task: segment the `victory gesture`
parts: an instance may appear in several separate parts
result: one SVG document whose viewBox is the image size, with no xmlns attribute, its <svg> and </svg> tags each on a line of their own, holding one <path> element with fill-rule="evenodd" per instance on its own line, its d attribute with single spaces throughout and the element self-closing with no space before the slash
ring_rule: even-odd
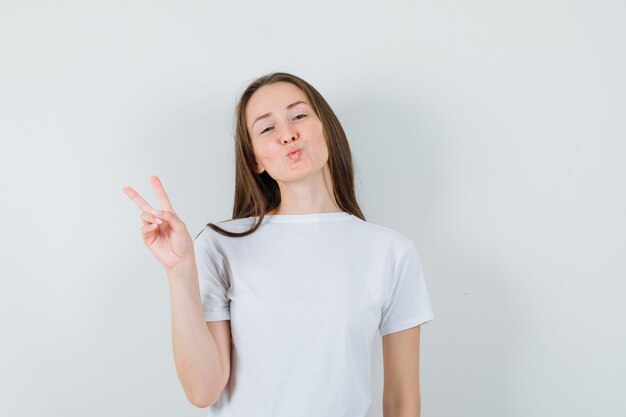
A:
<svg viewBox="0 0 626 417">
<path fill-rule="evenodd" d="M 151 182 L 162 210 L 154 210 L 136 191 L 129 187 L 124 187 L 123 191 L 130 197 L 141 210 L 140 217 L 144 224 L 140 230 L 144 243 L 168 272 L 185 261 L 194 262 L 194 256 L 193 241 L 185 225 L 177 216 L 158 177 L 152 175 Z"/>
</svg>

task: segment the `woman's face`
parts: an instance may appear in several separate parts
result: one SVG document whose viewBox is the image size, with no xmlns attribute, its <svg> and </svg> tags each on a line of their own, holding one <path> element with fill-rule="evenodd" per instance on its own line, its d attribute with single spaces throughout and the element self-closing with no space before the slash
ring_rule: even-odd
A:
<svg viewBox="0 0 626 417">
<path fill-rule="evenodd" d="M 328 150 L 321 122 L 303 91 L 290 82 L 277 82 L 260 88 L 249 99 L 246 109 L 246 123 L 255 155 L 256 173 L 262 173 L 265 169 L 273 179 L 279 182 L 287 182 L 296 181 L 313 174 L 320 174 L 328 159 Z M 300 152 L 290 156 L 289 152 L 297 148 Z"/>
</svg>

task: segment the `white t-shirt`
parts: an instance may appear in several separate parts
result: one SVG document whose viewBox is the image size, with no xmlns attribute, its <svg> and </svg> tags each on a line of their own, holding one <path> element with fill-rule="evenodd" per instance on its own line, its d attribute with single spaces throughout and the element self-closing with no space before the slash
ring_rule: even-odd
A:
<svg viewBox="0 0 626 417">
<path fill-rule="evenodd" d="M 377 331 L 382 336 L 422 324 L 434 318 L 421 264 L 412 241 L 402 233 L 386 227 L 364 221 L 346 212 L 267 215 L 256 232 L 244 237 L 227 237 L 206 227 L 194 242 L 205 321 L 230 320 L 232 338 L 230 379 L 219 401 L 207 409 L 209 416 L 232 417 L 362 417 L 366 415 L 371 399 L 371 355 Z M 215 223 L 226 230 L 238 232 L 247 230 L 255 218 L 249 217 Z"/>
</svg>

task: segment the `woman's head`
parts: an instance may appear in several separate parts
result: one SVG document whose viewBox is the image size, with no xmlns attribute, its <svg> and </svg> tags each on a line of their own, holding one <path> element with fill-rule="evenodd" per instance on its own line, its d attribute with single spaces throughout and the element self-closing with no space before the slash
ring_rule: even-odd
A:
<svg viewBox="0 0 626 417">
<path fill-rule="evenodd" d="M 277 207 L 282 199 L 278 182 L 285 183 L 301 180 L 307 176 L 324 175 L 330 178 L 334 200 L 340 209 L 365 220 L 356 200 L 354 188 L 354 175 L 350 149 L 342 126 L 327 102 L 315 88 L 297 76 L 282 72 L 277 72 L 262 76 L 251 82 L 241 95 L 236 107 L 235 124 L 235 157 L 236 161 L 235 196 L 233 210 L 233 219 L 258 215 L 258 220 L 250 230 L 239 234 L 226 231 L 211 223 L 206 225 L 221 233 L 230 236 L 244 236 L 255 231 L 266 213 Z M 299 149 L 300 153 L 292 157 L 287 156 L 290 150 Z"/>
<path fill-rule="evenodd" d="M 246 131 L 254 156 L 254 172 L 261 175 L 265 170 L 269 176 L 280 184 L 292 183 L 309 176 L 321 175 L 321 170 L 328 170 L 328 147 L 323 125 L 306 94 L 297 86 L 291 82 L 279 81 L 261 87 L 250 96 L 242 112 L 245 121 Z"/>
</svg>

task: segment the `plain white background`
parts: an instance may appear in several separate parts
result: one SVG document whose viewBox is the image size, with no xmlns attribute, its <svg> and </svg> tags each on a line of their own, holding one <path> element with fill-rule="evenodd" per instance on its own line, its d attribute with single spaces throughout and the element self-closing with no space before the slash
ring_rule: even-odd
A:
<svg viewBox="0 0 626 417">
<path fill-rule="evenodd" d="M 0 283 L 0 415 L 13 417 L 202 416 L 206 413 L 187 402 L 176 375 L 172 354 L 168 290 L 164 271 L 141 242 L 139 210 L 121 189 L 128 184 L 157 206 L 148 177 L 159 175 L 175 208 L 194 236 L 207 223 L 231 218 L 234 179 L 233 118 L 237 97 L 250 80 L 271 71 L 289 71 L 312 83 L 330 103 L 346 130 L 355 162 L 358 196 L 367 220 L 400 230 L 413 239 L 423 262 L 436 319 L 422 327 L 421 375 L 422 416 L 531 417 L 625 416 L 626 366 L 625 311 L 626 189 L 625 138 L 626 8 L 621 1 L 319 1 L 313 2 L 109 1 L 0 1 L 0 160 L 2 277 Z M 382 349 L 374 362 L 372 403 L 368 417 L 381 416 Z"/>
</svg>

